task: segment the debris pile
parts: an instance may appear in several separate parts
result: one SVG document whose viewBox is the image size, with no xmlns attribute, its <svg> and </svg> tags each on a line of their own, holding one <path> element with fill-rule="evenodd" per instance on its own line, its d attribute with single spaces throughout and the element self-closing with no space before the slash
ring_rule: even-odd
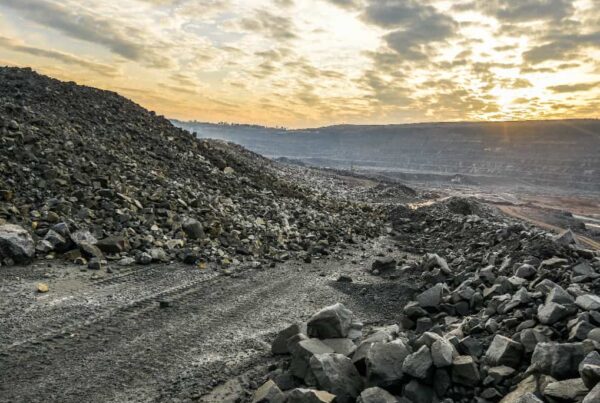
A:
<svg viewBox="0 0 600 403">
<path fill-rule="evenodd" d="M 170 122 L 114 93 L 62 82 L 39 75 L 28 69 L 1 68 L 0 76 L 0 264 L 26 263 L 35 257 L 61 257 L 99 269 L 107 259 L 123 265 L 174 260 L 218 267 L 253 265 L 286 259 L 295 255 L 329 254 L 335 245 L 358 237 L 379 235 L 385 214 L 377 208 L 326 197 L 309 181 L 291 180 L 278 165 L 238 146 L 217 141 L 197 140 L 192 134 L 172 126 Z"/>
<path fill-rule="evenodd" d="M 280 333 L 273 344 L 273 354 L 290 354 L 290 360 L 269 375 L 270 380 L 260 390 L 271 395 L 254 395 L 257 402 L 406 402 L 421 403 L 444 402 L 600 402 L 600 257 L 597 252 L 584 249 L 568 236 L 557 237 L 494 215 L 493 211 L 470 200 L 454 200 L 413 211 L 404 208 L 395 212 L 395 235 L 416 249 L 427 248 L 437 253 L 425 253 L 421 261 L 398 269 L 392 259 L 377 259 L 371 269 L 372 274 L 393 270 L 420 275 L 420 285 L 412 301 L 399 308 L 398 324 L 370 329 L 363 338 L 360 326 L 350 311 L 340 304 L 325 308 L 304 323 L 294 324 Z M 308 397 L 303 400 L 285 397 L 297 395 L 299 390 Z"/>
</svg>

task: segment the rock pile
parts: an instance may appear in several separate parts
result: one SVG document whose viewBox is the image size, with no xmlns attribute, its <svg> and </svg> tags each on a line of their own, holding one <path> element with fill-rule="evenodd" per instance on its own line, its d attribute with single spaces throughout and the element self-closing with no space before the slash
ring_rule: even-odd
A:
<svg viewBox="0 0 600 403">
<path fill-rule="evenodd" d="M 445 203 L 415 211 L 395 211 L 395 236 L 418 249 L 429 246 L 438 253 L 426 253 L 420 262 L 398 269 L 393 261 L 386 259 L 377 260 L 371 270 L 398 270 L 420 275 L 422 282 L 413 300 L 398 309 L 401 313 L 397 324 L 372 330 L 364 337 L 359 336 L 357 324 L 350 333 L 350 324 L 358 322 L 347 309 L 338 304 L 320 311 L 305 324 L 296 324 L 278 335 L 272 352 L 291 354 L 290 364 L 272 372 L 269 389 L 279 397 L 255 401 L 269 402 L 284 401 L 290 390 L 309 388 L 335 395 L 335 401 L 428 403 L 433 402 L 600 402 L 600 258 L 597 252 L 586 250 L 574 242 L 554 239 L 548 234 L 496 216 L 480 205 L 477 212 L 464 206 L 474 202 L 468 201 Z M 313 392 L 310 399 L 289 401 L 331 401 L 329 395 L 319 400 Z M 346 329 L 338 332 L 315 331 L 315 323 L 322 329 Z"/>
<path fill-rule="evenodd" d="M 106 258 L 126 264 L 173 260 L 226 267 L 281 260 L 296 255 L 328 254 L 334 246 L 357 237 L 379 235 L 384 217 L 380 210 L 368 206 L 324 197 L 309 181 L 291 180 L 276 164 L 234 145 L 216 141 L 200 141 L 188 132 L 176 128 L 168 121 L 113 93 L 62 82 L 39 75 L 28 69 L 2 68 L 0 72 L 0 264 L 25 263 L 34 257 L 59 256 L 97 268 Z"/>
</svg>

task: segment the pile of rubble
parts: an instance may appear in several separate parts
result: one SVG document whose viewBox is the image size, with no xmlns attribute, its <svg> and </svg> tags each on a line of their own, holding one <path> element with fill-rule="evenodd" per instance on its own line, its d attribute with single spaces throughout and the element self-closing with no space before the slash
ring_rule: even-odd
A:
<svg viewBox="0 0 600 403">
<path fill-rule="evenodd" d="M 335 245 L 361 237 L 380 235 L 385 213 L 369 206 L 325 197 L 308 181 L 290 180 L 276 164 L 235 145 L 209 140 L 199 141 L 191 134 L 175 127 L 167 120 L 114 93 L 62 82 L 39 75 L 28 69 L 0 68 L 0 264 L 24 263 L 36 257 L 63 257 L 98 269 L 108 259 L 123 265 L 175 260 L 218 267 L 239 267 L 281 260 L 296 256 L 308 259 L 313 255 L 329 253 Z"/>
<path fill-rule="evenodd" d="M 397 272 L 419 276 L 421 280 L 414 300 L 399 308 L 399 323 L 386 327 L 374 328 L 363 338 L 360 334 L 360 327 L 350 311 L 339 304 L 326 308 L 310 318 L 306 324 L 294 324 L 279 334 L 273 344 L 273 353 L 288 353 L 292 358 L 268 376 L 270 380 L 256 392 L 254 402 L 358 402 L 365 403 L 398 402 L 428 403 L 437 402 L 586 402 L 600 402 L 600 254 L 580 247 L 570 231 L 553 238 L 544 232 L 495 216 L 494 212 L 469 200 L 454 199 L 447 202 L 414 211 L 395 211 L 395 236 L 418 249 L 437 246 L 435 253 L 426 253 L 420 262 L 397 262 L 391 259 L 378 259 L 370 270 L 374 274 Z"/>
</svg>

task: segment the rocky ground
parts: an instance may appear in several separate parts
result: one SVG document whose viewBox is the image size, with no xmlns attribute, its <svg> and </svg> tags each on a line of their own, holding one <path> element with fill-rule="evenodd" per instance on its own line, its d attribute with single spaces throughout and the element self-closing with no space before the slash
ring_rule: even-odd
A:
<svg viewBox="0 0 600 403">
<path fill-rule="evenodd" d="M 439 198 L 437 194 L 417 192 L 392 179 L 278 164 L 231 144 L 196 138 L 116 94 L 52 80 L 25 69 L 0 69 L 0 402 L 343 402 L 529 402 L 598 401 L 600 372 L 600 257 L 568 232 L 558 236 L 506 216 L 493 207 L 467 198 Z"/>
</svg>

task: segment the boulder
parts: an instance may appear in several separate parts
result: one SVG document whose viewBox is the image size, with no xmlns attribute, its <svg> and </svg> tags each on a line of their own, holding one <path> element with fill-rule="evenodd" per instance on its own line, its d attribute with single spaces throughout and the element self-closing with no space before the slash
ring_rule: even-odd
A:
<svg viewBox="0 0 600 403">
<path fill-rule="evenodd" d="M 391 257 L 388 257 L 384 258 L 379 258 L 375 260 L 372 264 L 371 269 L 373 272 L 378 271 L 376 272 L 383 273 L 393 271 L 396 267 L 397 263 L 395 259 Z"/>
<path fill-rule="evenodd" d="M 314 390 L 310 389 L 299 388 L 291 390 L 287 395 L 286 403 L 331 403 L 335 401 L 336 396 L 332 394 L 325 391 Z"/>
<path fill-rule="evenodd" d="M 385 390 L 379 387 L 372 387 L 367 389 L 363 390 L 358 398 L 356 403 L 397 403 L 398 399 L 391 394 Z"/>
<path fill-rule="evenodd" d="M 585 385 L 589 389 L 595 388 L 593 387 L 600 382 L 600 354 L 596 351 L 592 351 L 582 361 L 579 366 L 579 373 Z"/>
<path fill-rule="evenodd" d="M 110 254 L 117 254 L 129 250 L 130 246 L 128 241 L 125 237 L 119 236 L 111 236 L 98 241 L 96 245 L 103 253 Z"/>
<path fill-rule="evenodd" d="M 458 356 L 454 358 L 451 369 L 452 369 L 452 381 L 459 384 L 471 387 L 475 386 L 479 383 L 481 379 L 479 371 L 477 365 L 471 356 Z"/>
<path fill-rule="evenodd" d="M 337 302 L 337 304 L 327 307 L 318 312 L 310 318 L 307 324 L 307 332 L 310 337 L 316 337 L 321 339 L 340 338 L 346 338 L 351 328 L 353 315 L 351 311 L 346 308 L 343 304 Z"/>
<path fill-rule="evenodd" d="M 406 357 L 410 354 L 410 350 L 402 340 L 398 339 L 390 342 L 378 342 L 371 345 L 366 354 L 365 358 L 367 379 L 369 384 L 384 387 L 392 386 L 400 381 L 404 377 L 403 367 L 403 363 Z"/>
<path fill-rule="evenodd" d="M 431 354 L 430 349 L 426 346 L 422 346 L 419 350 L 407 356 L 404 361 L 402 367 L 403 372 L 415 378 L 422 379 L 427 378 L 430 374 L 432 370 L 433 363 Z"/>
<path fill-rule="evenodd" d="M 297 343 L 289 344 L 288 347 L 292 355 L 292 359 L 290 365 L 290 373 L 298 378 L 303 379 L 310 373 L 310 367 L 309 363 L 312 356 L 320 354 L 334 353 L 333 349 L 323 343 L 317 339 L 306 339 L 300 341 Z"/>
<path fill-rule="evenodd" d="M 350 359 L 344 355 L 333 353 L 328 353 L 324 354 L 316 354 L 310 358 L 310 367 L 319 387 L 324 390 L 336 395 L 336 402 L 343 403 L 347 403 L 354 402 L 362 390 L 363 384 L 360 375 Z"/>
<path fill-rule="evenodd" d="M 184 220 L 182 224 L 182 228 L 188 238 L 196 240 L 196 239 L 200 239 L 204 237 L 204 229 L 202 224 L 196 219 L 189 218 Z"/>
<path fill-rule="evenodd" d="M 588 394 L 588 389 L 580 378 L 574 378 L 550 383 L 542 390 L 543 396 L 551 398 L 558 399 L 562 401 L 580 401 Z"/>
<path fill-rule="evenodd" d="M 492 366 L 506 365 L 510 367 L 517 368 L 521 362 L 521 360 L 523 353 L 523 347 L 520 343 L 516 342 L 509 338 L 501 335 L 496 335 L 489 347 L 485 355 L 485 359 L 488 364 Z"/>
<path fill-rule="evenodd" d="M 293 336 L 297 334 L 306 334 L 306 323 L 295 323 L 278 333 L 273 342 L 271 346 L 271 350 L 273 354 L 289 354 L 288 345 L 288 339 Z"/>
<path fill-rule="evenodd" d="M 567 229 L 558 234 L 557 236 L 553 237 L 553 240 L 557 243 L 561 245 L 567 246 L 573 244 L 577 245 L 578 241 L 576 236 L 571 229 Z"/>
<path fill-rule="evenodd" d="M 357 347 L 355 343 L 351 340 L 347 338 L 338 338 L 334 339 L 326 339 L 322 340 L 323 343 L 333 349 L 335 353 L 341 354 L 345 356 L 350 356 L 356 351 Z"/>
<path fill-rule="evenodd" d="M 537 391 L 537 381 L 535 376 L 528 376 L 519 383 L 516 388 L 504 397 L 499 403 L 536 403 L 542 400 L 532 400 L 532 396 L 534 396 Z"/>
<path fill-rule="evenodd" d="M 441 338 L 435 341 L 431 345 L 431 354 L 434 365 L 438 368 L 447 367 L 452 365 L 453 360 L 455 353 L 457 356 L 454 346 L 446 339 Z"/>
<path fill-rule="evenodd" d="M 548 302 L 538 307 L 537 317 L 542 324 L 551 325 L 565 318 L 570 315 L 572 311 L 563 305 L 552 302 Z"/>
<path fill-rule="evenodd" d="M 583 403 L 595 403 L 600 402 L 600 383 L 599 383 L 588 393 L 582 402 Z"/>
<path fill-rule="evenodd" d="M 417 296 L 416 299 L 420 307 L 425 308 L 438 308 L 442 300 L 443 293 L 444 289 L 444 285 L 441 283 L 439 283 L 425 291 Z"/>
<path fill-rule="evenodd" d="M 271 380 L 269 380 L 258 389 L 255 391 L 253 398 L 252 403 L 283 403 L 285 400 L 285 396 L 276 384 Z"/>
<path fill-rule="evenodd" d="M 585 350 L 582 343 L 567 343 L 545 342 L 537 344 L 531 359 L 531 364 L 527 372 L 536 372 L 549 375 L 558 380 L 570 379 L 579 375 L 578 371 L 578 367 L 585 356 Z"/>
<path fill-rule="evenodd" d="M 0 260 L 9 259 L 16 263 L 22 264 L 30 262 L 35 257 L 35 245 L 30 233 L 18 225 L 8 224 L 0 225 Z"/>
<path fill-rule="evenodd" d="M 582 310 L 589 311 L 595 311 L 600 310 L 600 296 L 592 294 L 587 294 L 577 297 L 575 302 Z"/>
</svg>

